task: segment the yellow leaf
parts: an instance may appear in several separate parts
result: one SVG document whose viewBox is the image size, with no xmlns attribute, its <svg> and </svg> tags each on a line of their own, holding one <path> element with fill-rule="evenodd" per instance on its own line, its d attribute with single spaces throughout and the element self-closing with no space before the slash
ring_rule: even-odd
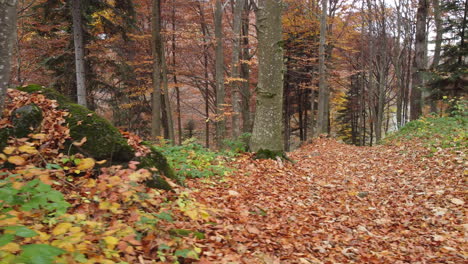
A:
<svg viewBox="0 0 468 264">
<path fill-rule="evenodd" d="M 22 146 L 21 146 L 17 149 L 21 152 L 30 154 L 34 154 L 38 152 L 34 147 L 28 145 L 24 145 Z"/>
<path fill-rule="evenodd" d="M 19 156 L 11 156 L 8 158 L 8 162 L 9 162 L 16 165 L 21 166 L 19 165 L 23 165 L 27 162 L 26 161 L 23 157 Z"/>
<path fill-rule="evenodd" d="M 5 154 L 9 155 L 13 153 L 16 149 L 16 147 L 5 147 L 3 151 Z"/>
<path fill-rule="evenodd" d="M 0 154 L 0 159 L 4 161 L 6 161 L 7 160 L 7 156 L 5 154 L 1 153 Z"/>
<path fill-rule="evenodd" d="M 106 236 L 108 237 L 104 237 L 104 241 L 106 242 L 108 250 L 109 249 L 114 249 L 117 244 L 118 244 L 119 240 L 117 238 L 110 236 Z"/>
<path fill-rule="evenodd" d="M 20 250 L 20 246 L 16 243 L 12 243 L 14 242 L 6 244 L 2 247 L 0 247 L 0 250 L 5 251 L 12 253 L 18 252 Z"/>
<path fill-rule="evenodd" d="M 83 171 L 91 169 L 94 167 L 95 163 L 94 159 L 90 158 L 84 158 L 86 159 L 82 159 L 78 166 L 76 168 L 77 170 L 81 170 Z"/>
<path fill-rule="evenodd" d="M 46 136 L 46 134 L 36 134 L 32 135 L 33 140 L 34 139 L 38 139 L 41 140 L 45 138 Z"/>
<path fill-rule="evenodd" d="M 100 161 L 96 161 L 96 165 L 97 164 L 101 165 L 107 162 L 107 160 L 102 160 Z"/>
<path fill-rule="evenodd" d="M 52 234 L 56 235 L 60 235 L 66 233 L 72 226 L 72 224 L 70 223 L 60 223 L 52 230 Z"/>
</svg>

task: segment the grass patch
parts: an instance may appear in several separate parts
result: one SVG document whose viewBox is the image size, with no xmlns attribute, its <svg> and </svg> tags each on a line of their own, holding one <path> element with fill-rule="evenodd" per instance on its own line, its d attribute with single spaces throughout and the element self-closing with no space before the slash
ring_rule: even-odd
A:
<svg viewBox="0 0 468 264">
<path fill-rule="evenodd" d="M 468 140 L 467 125 L 468 117 L 460 115 L 459 116 L 449 117 L 424 117 L 408 123 L 398 131 L 390 135 L 384 140 L 384 144 L 394 144 L 403 141 L 407 141 L 415 139 L 420 139 L 426 146 L 435 151 L 439 148 L 452 148 L 456 150 L 466 149 Z"/>
</svg>

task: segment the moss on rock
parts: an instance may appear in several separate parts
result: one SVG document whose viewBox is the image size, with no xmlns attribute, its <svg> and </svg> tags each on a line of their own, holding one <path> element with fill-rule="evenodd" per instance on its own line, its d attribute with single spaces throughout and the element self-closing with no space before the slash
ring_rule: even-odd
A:
<svg viewBox="0 0 468 264">
<path fill-rule="evenodd" d="M 134 156 L 134 150 L 128 145 L 127 141 L 115 127 L 107 120 L 99 116 L 94 112 L 80 105 L 72 103 L 70 99 L 54 90 L 55 89 L 45 88 L 38 85 L 27 85 L 29 86 L 19 87 L 19 90 L 30 93 L 43 93 L 48 99 L 57 100 L 60 109 L 67 110 L 70 114 L 65 118 L 70 130 L 70 134 L 73 141 L 80 141 L 84 136 L 88 139 L 82 146 L 78 147 L 74 146 L 69 141 L 65 151 L 73 153 L 81 152 L 96 159 L 104 159 L 119 162 L 126 162 L 131 160 Z"/>
<path fill-rule="evenodd" d="M 286 156 L 284 152 L 280 151 L 274 151 L 267 149 L 260 149 L 254 154 L 253 159 L 275 159 L 278 157 L 282 159 L 290 161 L 290 159 Z"/>
<path fill-rule="evenodd" d="M 138 167 L 148 169 L 151 171 L 152 168 L 156 168 L 158 171 L 153 174 L 153 178 L 146 182 L 147 186 L 150 187 L 167 190 L 171 190 L 172 189 L 168 183 L 161 177 L 159 173 L 160 173 L 179 184 L 183 183 L 181 179 L 176 175 L 174 171 L 170 166 L 163 154 L 155 148 L 150 146 L 151 153 L 146 156 L 139 159 L 140 163 Z"/>
<path fill-rule="evenodd" d="M 18 90 L 29 93 L 40 93 L 44 95 L 46 97 L 51 100 L 56 100 L 59 105 L 70 103 L 73 103 L 72 100 L 55 90 L 51 88 L 46 88 L 36 84 L 32 84 L 25 86 L 17 87 Z"/>
<path fill-rule="evenodd" d="M 43 118 L 42 111 L 37 105 L 33 104 L 29 104 L 21 107 L 13 111 L 11 118 L 11 120 L 13 127 L 13 135 L 18 138 L 26 137 L 29 134 L 34 131 L 39 127 L 41 123 Z"/>
</svg>

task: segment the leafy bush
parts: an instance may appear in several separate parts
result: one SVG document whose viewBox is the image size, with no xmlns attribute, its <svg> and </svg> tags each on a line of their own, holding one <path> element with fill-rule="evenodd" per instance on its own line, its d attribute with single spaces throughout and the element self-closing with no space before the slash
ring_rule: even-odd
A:
<svg viewBox="0 0 468 264">
<path fill-rule="evenodd" d="M 172 168 L 176 171 L 177 176 L 180 178 L 203 178 L 218 175 L 224 175 L 231 170 L 225 166 L 220 154 L 212 151 L 195 142 L 197 139 L 191 138 L 183 142 L 181 146 L 165 144 L 157 145 L 154 147 L 163 154 L 167 159 Z"/>
<path fill-rule="evenodd" d="M 228 150 L 226 154 L 230 156 L 249 151 L 249 143 L 251 135 L 251 133 L 244 133 L 236 139 L 227 139 L 223 141 L 224 146 L 226 146 Z"/>
</svg>

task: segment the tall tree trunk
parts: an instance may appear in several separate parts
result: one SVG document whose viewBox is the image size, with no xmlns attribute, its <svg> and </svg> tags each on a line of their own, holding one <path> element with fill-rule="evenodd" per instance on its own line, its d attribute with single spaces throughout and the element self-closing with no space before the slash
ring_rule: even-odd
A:
<svg viewBox="0 0 468 264">
<path fill-rule="evenodd" d="M 410 119 L 415 120 L 419 118 L 422 114 L 422 92 L 421 87 L 423 83 L 423 72 L 425 69 L 424 61 L 425 39 L 427 38 L 426 31 L 426 22 L 428 11 L 428 0 L 419 0 L 418 5 L 417 14 L 416 29 L 415 52 L 413 63 L 412 80 L 412 86 L 410 98 L 411 102 Z"/>
<path fill-rule="evenodd" d="M 161 116 L 162 109 L 161 105 L 162 101 L 162 93 L 161 86 L 162 82 L 161 75 L 161 65 L 159 53 L 160 53 L 160 47 L 158 42 L 161 38 L 160 33 L 161 26 L 160 22 L 160 8 L 161 4 L 160 0 L 153 0 L 152 5 L 152 44 L 153 66 L 153 70 L 152 74 L 153 78 L 153 84 L 152 107 L 152 115 L 151 134 L 153 138 L 161 136 L 162 114 Z"/>
<path fill-rule="evenodd" d="M 257 24 L 258 46 L 258 55 L 259 71 L 257 91 L 257 104 L 253 132 L 250 145 L 252 151 L 256 152 L 261 149 L 267 149 L 276 152 L 283 152 L 284 148 L 282 134 L 283 79 L 284 75 L 283 52 L 281 45 L 282 37 L 282 30 L 281 15 L 283 2 L 280 0 L 259 0 L 259 6 L 256 12 Z"/>
<path fill-rule="evenodd" d="M 16 14 L 17 0 L 0 0 L 0 68 L 0 116 L 2 116 L 5 100 L 6 93 L 9 82 L 11 69 L 11 61 L 13 53 L 13 47 L 15 42 L 17 13 Z"/>
<path fill-rule="evenodd" d="M 327 29 L 327 20 L 328 0 L 322 0 L 322 9 L 320 21 L 320 31 L 319 54 L 319 87 L 318 106 L 317 129 L 317 133 L 328 133 L 328 115 L 327 106 L 330 106 L 327 102 L 329 95 L 329 89 L 326 80 L 325 50 Z"/>
<path fill-rule="evenodd" d="M 82 13 L 81 0 L 72 0 L 72 9 L 71 9 L 73 24 L 74 47 L 75 53 L 75 67 L 76 71 L 77 93 L 77 100 L 78 104 L 87 107 L 86 92 L 86 78 L 85 71 L 84 48 L 84 44 L 82 24 Z"/>
<path fill-rule="evenodd" d="M 432 65 L 431 64 L 431 69 L 434 70 L 439 65 L 441 52 L 442 37 L 443 35 L 442 21 L 440 11 L 440 4 L 439 0 L 432 0 L 434 17 L 435 25 L 436 29 L 435 46 Z M 430 102 L 431 113 L 436 113 L 437 111 L 436 101 L 433 95 L 432 97 L 431 95 Z"/>
<path fill-rule="evenodd" d="M 385 6 L 382 2 L 382 13 L 380 14 L 382 31 L 381 34 L 381 38 L 382 44 L 379 49 L 380 51 L 379 79 L 378 91 L 378 95 L 376 123 L 375 131 L 376 135 L 376 142 L 380 141 L 382 137 L 382 129 L 384 116 L 385 102 L 385 91 L 387 79 L 387 46 L 386 25 Z"/>
<path fill-rule="evenodd" d="M 208 68 L 208 45 L 209 41 L 208 38 L 208 34 L 203 7 L 201 6 L 201 2 L 198 2 L 198 6 L 200 13 L 200 24 L 202 32 L 204 45 L 203 46 L 203 57 L 204 77 L 204 81 L 205 111 L 205 145 L 208 149 L 210 145 L 210 132 L 209 109 L 209 84 L 208 79 L 209 75 Z"/>
<path fill-rule="evenodd" d="M 176 101 L 177 120 L 178 136 L 178 140 L 179 144 L 182 144 L 182 119 L 181 115 L 180 94 L 180 89 L 178 85 L 177 75 L 176 64 L 176 37 L 175 33 L 176 29 L 175 18 L 175 5 L 174 0 L 172 2 L 172 56 L 173 72 L 173 76 L 174 84 L 176 92 L 176 97 L 177 103 Z"/>
<path fill-rule="evenodd" d="M 252 130 L 252 121 L 250 107 L 251 92 L 250 91 L 250 72 L 249 65 L 246 61 L 250 60 L 249 45 L 249 26 L 250 18 L 249 20 L 250 11 L 249 0 L 244 0 L 244 10 L 242 16 L 242 42 L 241 55 L 242 61 L 240 65 L 240 78 L 243 79 L 241 84 L 242 106 L 242 131 L 245 133 L 250 133 Z"/>
<path fill-rule="evenodd" d="M 225 105 L 225 98 L 224 75 L 224 65 L 223 42 L 223 27 L 222 23 L 223 15 L 223 9 L 222 5 L 221 0 L 217 0 L 215 6 L 215 12 L 214 16 L 215 30 L 216 47 L 215 60 L 216 87 L 217 91 L 216 92 L 216 141 L 218 149 L 221 149 L 226 132 L 224 111 Z"/>
<path fill-rule="evenodd" d="M 244 0 L 236 0 L 233 15 L 233 33 L 232 60 L 231 72 L 232 84 L 232 92 L 231 90 L 232 98 L 233 110 L 232 121 L 232 125 L 233 137 L 236 138 L 240 135 L 241 128 L 239 120 L 241 109 L 240 87 L 240 83 L 238 79 L 240 78 L 239 55 L 240 57 L 240 41 L 241 29 L 242 15 Z"/>
</svg>

